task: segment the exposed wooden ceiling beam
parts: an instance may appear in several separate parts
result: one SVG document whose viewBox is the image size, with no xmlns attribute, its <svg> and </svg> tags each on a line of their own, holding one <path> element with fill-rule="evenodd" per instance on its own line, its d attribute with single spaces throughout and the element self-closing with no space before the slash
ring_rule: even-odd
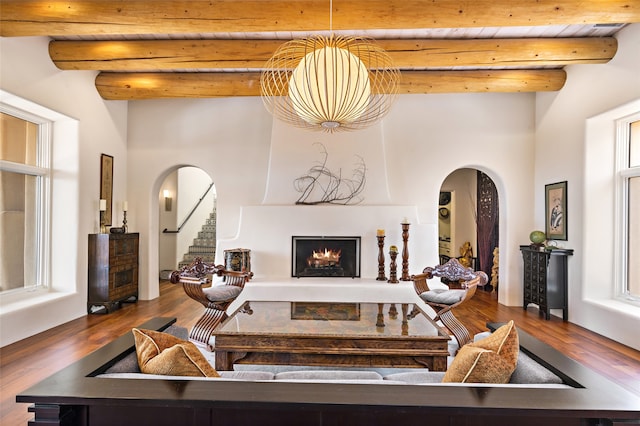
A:
<svg viewBox="0 0 640 426">
<path fill-rule="evenodd" d="M 99 74 L 96 79 L 96 87 L 101 96 L 107 100 L 138 100 L 160 98 L 200 98 L 246 96 L 260 96 L 260 72 L 242 73 L 117 73 L 109 72 Z M 473 71 L 424 71 L 402 72 L 399 94 L 407 94 L 489 92 L 520 92 L 555 91 L 561 89 L 566 79 L 566 71 L 558 69 L 549 70 L 495 70 Z"/>
<path fill-rule="evenodd" d="M 262 68 L 283 41 L 276 40 L 136 40 L 132 41 L 52 41 L 49 46 L 50 56 L 58 68 L 65 70 L 140 71 L 199 69 Z M 466 66 L 481 67 L 492 67 L 563 66 L 569 64 L 606 63 L 616 54 L 617 40 L 611 37 L 601 38 L 521 39 L 422 40 L 381 40 L 377 42 L 391 55 L 395 65 L 401 69 Z"/>
<path fill-rule="evenodd" d="M 251 0 L 185 1 L 135 1 L 89 0 L 65 1 L 3 0 L 0 9 L 0 36 L 52 36 L 81 35 L 211 33 L 294 31 L 325 31 L 329 29 L 329 0 Z M 333 30 L 345 30 L 480 27 L 552 25 L 640 22 L 640 2 L 636 0 L 370 0 L 335 0 L 333 7 Z"/>
</svg>

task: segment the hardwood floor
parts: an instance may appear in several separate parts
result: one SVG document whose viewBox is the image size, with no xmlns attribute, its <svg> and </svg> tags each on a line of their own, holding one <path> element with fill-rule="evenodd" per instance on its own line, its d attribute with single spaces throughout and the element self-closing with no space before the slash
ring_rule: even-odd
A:
<svg viewBox="0 0 640 426">
<path fill-rule="evenodd" d="M 16 404 L 15 395 L 46 377 L 70 364 L 128 331 L 133 327 L 155 316 L 178 317 L 178 324 L 190 328 L 202 312 L 203 307 L 185 295 L 181 287 L 163 281 L 160 290 L 161 296 L 156 300 L 126 304 L 119 310 L 107 315 L 88 315 L 0 349 L 0 425 L 26 425 L 33 415 L 27 412 L 27 404 Z M 534 306 L 525 311 L 519 307 L 507 307 L 497 303 L 495 293 L 479 290 L 468 303 L 456 309 L 456 315 L 468 327 L 472 334 L 484 331 L 486 322 L 502 322 L 514 319 L 518 327 L 624 387 L 640 395 L 640 352 L 553 316 L 547 322 Z"/>
</svg>

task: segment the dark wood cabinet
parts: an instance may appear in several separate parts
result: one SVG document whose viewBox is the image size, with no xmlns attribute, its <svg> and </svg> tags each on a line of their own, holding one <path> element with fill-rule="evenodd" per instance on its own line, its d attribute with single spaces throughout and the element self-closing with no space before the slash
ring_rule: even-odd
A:
<svg viewBox="0 0 640 426">
<path fill-rule="evenodd" d="M 536 304 L 545 315 L 546 320 L 550 319 L 550 309 L 563 309 L 563 320 L 568 321 L 568 256 L 573 255 L 573 250 L 567 249 L 540 250 L 536 247 L 526 246 L 520 246 L 524 262 L 524 297 L 523 308 L 527 310 L 528 304 Z"/>
<path fill-rule="evenodd" d="M 107 313 L 119 308 L 121 303 L 137 301 L 138 295 L 138 259 L 139 233 L 113 234 L 100 234 L 90 234 L 88 242 L 88 299 L 87 308 L 89 313 Z"/>
</svg>

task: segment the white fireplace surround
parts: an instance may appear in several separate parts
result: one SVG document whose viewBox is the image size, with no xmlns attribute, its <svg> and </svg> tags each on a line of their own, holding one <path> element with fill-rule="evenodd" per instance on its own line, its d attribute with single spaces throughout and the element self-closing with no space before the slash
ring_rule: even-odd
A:
<svg viewBox="0 0 640 426">
<path fill-rule="evenodd" d="M 238 235 L 234 238 L 218 241 L 217 250 L 217 259 L 222 259 L 221 253 L 226 249 L 246 248 L 251 250 L 251 264 L 256 278 L 289 279 L 291 275 L 291 243 L 293 235 L 352 235 L 361 237 L 361 278 L 376 278 L 378 273 L 378 245 L 376 235 L 377 229 L 385 229 L 385 268 L 388 276 L 390 259 L 388 253 L 390 245 L 396 245 L 400 252 L 397 259 L 399 278 L 402 271 L 402 252 L 403 246 L 401 222 L 406 217 L 410 221 L 408 245 L 409 255 L 409 271 L 413 274 L 421 272 L 424 267 L 432 264 L 437 257 L 437 229 L 437 225 L 431 224 L 427 225 L 418 223 L 415 206 L 341 206 L 324 205 L 320 206 L 246 206 L 241 209 Z"/>
</svg>

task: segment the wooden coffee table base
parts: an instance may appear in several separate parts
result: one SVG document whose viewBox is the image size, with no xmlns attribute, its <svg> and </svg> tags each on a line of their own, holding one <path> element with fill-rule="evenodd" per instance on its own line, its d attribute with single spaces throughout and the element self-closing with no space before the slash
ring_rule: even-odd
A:
<svg viewBox="0 0 640 426">
<path fill-rule="evenodd" d="M 343 367 L 348 366 L 366 367 L 427 368 L 431 371 L 445 371 L 447 366 L 448 346 L 448 337 L 434 337 L 429 339 L 413 338 L 396 339 L 390 338 L 358 338 L 338 336 L 302 337 L 228 335 L 216 337 L 215 348 L 216 370 L 233 370 L 233 364 L 329 366 Z"/>
</svg>

